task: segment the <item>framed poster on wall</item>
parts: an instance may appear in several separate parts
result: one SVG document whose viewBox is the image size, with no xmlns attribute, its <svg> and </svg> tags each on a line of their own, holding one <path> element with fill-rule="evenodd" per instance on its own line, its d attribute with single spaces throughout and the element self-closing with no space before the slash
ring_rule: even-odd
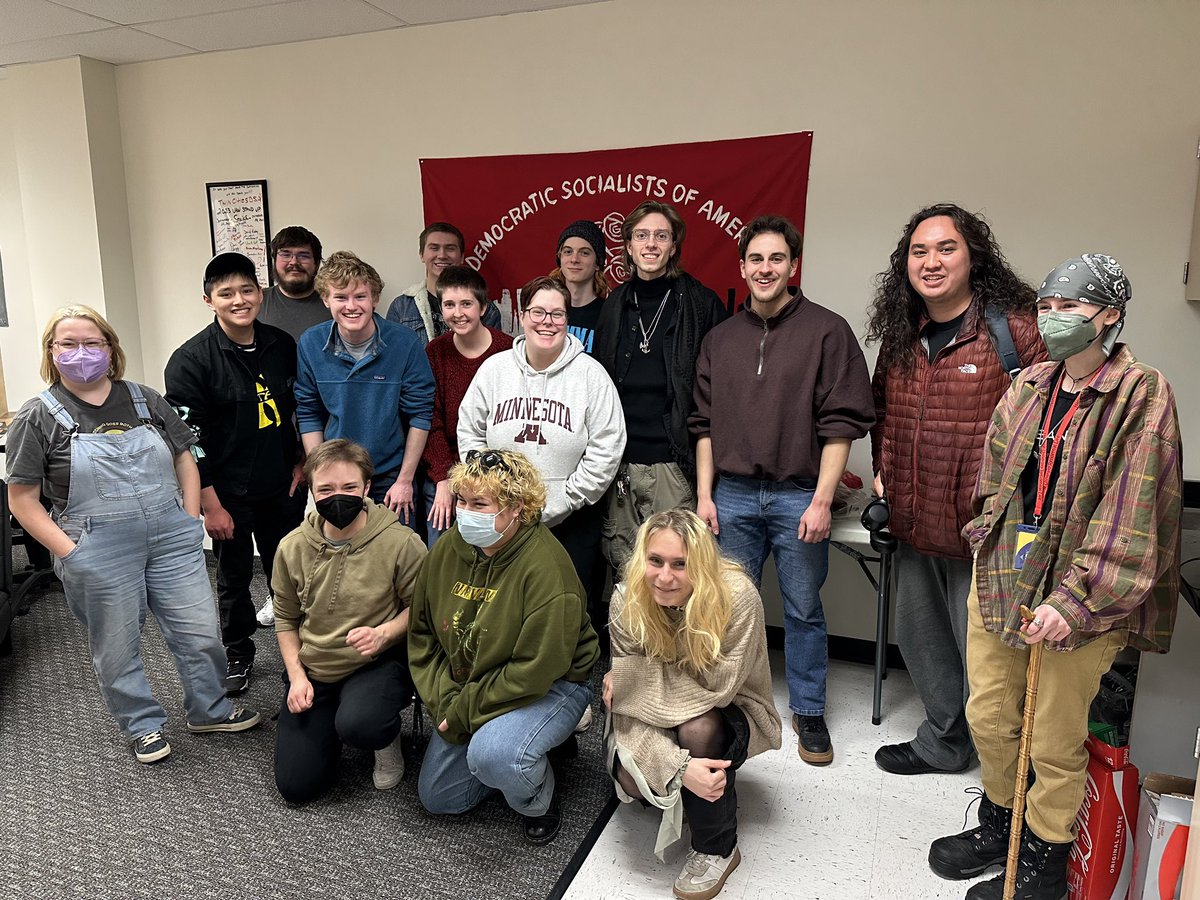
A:
<svg viewBox="0 0 1200 900">
<path fill-rule="evenodd" d="M 260 283 L 264 288 L 273 283 L 269 254 L 270 231 L 268 213 L 267 180 L 239 181 L 206 183 L 212 254 L 229 251 L 241 252 L 256 263 Z"/>
</svg>

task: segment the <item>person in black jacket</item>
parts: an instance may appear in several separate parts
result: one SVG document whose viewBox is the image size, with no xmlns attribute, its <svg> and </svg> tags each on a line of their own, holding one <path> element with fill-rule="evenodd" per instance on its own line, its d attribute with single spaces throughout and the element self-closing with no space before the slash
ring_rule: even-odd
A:
<svg viewBox="0 0 1200 900">
<path fill-rule="evenodd" d="M 687 421 L 694 410 L 693 393 L 696 361 L 704 336 L 728 314 L 717 295 L 679 267 L 686 226 L 677 211 L 668 204 L 648 199 L 637 206 L 623 221 L 624 266 L 633 276 L 613 292 L 604 304 L 596 328 L 595 355 L 615 382 L 623 406 L 628 437 L 623 460 L 605 501 L 603 552 L 617 574 L 631 555 L 639 527 L 651 514 L 680 505 L 695 509 L 695 456 Z"/>
<path fill-rule="evenodd" d="M 250 592 L 256 542 L 269 585 L 275 553 L 281 539 L 300 524 L 306 501 L 295 420 L 296 343 L 282 330 L 256 320 L 263 299 L 254 263 L 241 253 L 227 252 L 214 257 L 204 271 L 204 303 L 216 313 L 214 322 L 174 351 L 165 370 L 166 398 L 198 437 L 193 451 L 200 471 L 202 513 L 217 562 L 217 596 L 228 667 L 225 688 L 228 695 L 239 694 L 247 690 L 255 652 L 256 615 Z"/>
</svg>

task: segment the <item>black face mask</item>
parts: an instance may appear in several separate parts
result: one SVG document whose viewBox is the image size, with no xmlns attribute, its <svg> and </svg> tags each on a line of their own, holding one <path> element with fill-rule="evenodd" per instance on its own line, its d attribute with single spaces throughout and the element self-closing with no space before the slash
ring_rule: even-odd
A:
<svg viewBox="0 0 1200 900">
<path fill-rule="evenodd" d="M 335 494 L 316 501 L 315 508 L 320 516 L 338 529 L 343 529 L 351 524 L 364 507 L 364 497 L 359 495 Z"/>
</svg>

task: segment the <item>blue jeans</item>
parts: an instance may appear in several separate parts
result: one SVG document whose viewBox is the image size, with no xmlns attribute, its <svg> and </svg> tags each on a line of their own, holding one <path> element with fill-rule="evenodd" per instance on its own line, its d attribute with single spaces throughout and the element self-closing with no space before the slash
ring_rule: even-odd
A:
<svg viewBox="0 0 1200 900">
<path fill-rule="evenodd" d="M 420 771 L 418 786 L 419 797 L 426 810 L 435 814 L 454 814 L 466 812 L 479 804 L 494 790 L 501 791 L 510 807 L 524 816 L 541 816 L 549 809 L 555 786 L 554 773 L 547 760 L 546 753 L 568 739 L 591 700 L 590 685 L 559 680 L 553 684 L 545 697 L 493 719 L 479 728 L 465 745 L 451 744 L 443 739 L 434 727 Z"/>
<path fill-rule="evenodd" d="M 718 541 L 723 553 L 741 563 L 760 588 L 762 568 L 769 552 L 774 556 L 784 608 L 785 658 L 790 707 L 793 713 L 808 716 L 824 715 L 828 662 L 827 629 L 819 592 L 828 574 L 828 540 L 814 544 L 804 543 L 796 537 L 800 520 L 812 501 L 813 493 L 790 482 L 782 483 L 722 475 L 714 495 L 720 530 Z"/>
<path fill-rule="evenodd" d="M 204 526 L 173 500 L 161 507 L 144 513 L 69 517 L 61 520 L 61 528 L 78 544 L 75 550 L 55 562 L 70 610 L 87 629 L 94 667 L 104 702 L 123 733 L 131 739 L 162 729 L 167 721 L 165 710 L 152 694 L 140 655 L 141 634 L 148 610 L 154 614 L 180 676 L 188 721 L 193 724 L 210 724 L 229 717 L 233 704 L 224 696 L 225 655 L 203 549 Z"/>
</svg>

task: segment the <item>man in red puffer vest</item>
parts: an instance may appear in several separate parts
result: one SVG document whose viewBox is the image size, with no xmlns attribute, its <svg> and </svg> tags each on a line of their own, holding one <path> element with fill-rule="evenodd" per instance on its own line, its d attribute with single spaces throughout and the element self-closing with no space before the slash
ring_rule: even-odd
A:
<svg viewBox="0 0 1200 900">
<path fill-rule="evenodd" d="M 1011 382 L 1011 370 L 1047 359 L 1036 325 L 1035 292 L 1011 270 L 984 219 L 950 203 L 923 208 L 910 219 L 879 283 L 868 323 L 867 341 L 881 344 L 873 381 L 877 422 L 871 433 L 876 492 L 888 499 L 891 515 L 889 529 L 901 541 L 896 557 L 896 615 L 898 643 L 927 716 L 911 742 L 880 747 L 875 762 L 887 772 L 906 775 L 961 771 L 972 763 L 973 748 L 965 716 L 967 689 L 965 670 L 966 601 L 972 570 L 971 553 L 960 532 L 972 518 L 972 497 L 980 467 L 984 439 L 995 406 Z"/>
</svg>

